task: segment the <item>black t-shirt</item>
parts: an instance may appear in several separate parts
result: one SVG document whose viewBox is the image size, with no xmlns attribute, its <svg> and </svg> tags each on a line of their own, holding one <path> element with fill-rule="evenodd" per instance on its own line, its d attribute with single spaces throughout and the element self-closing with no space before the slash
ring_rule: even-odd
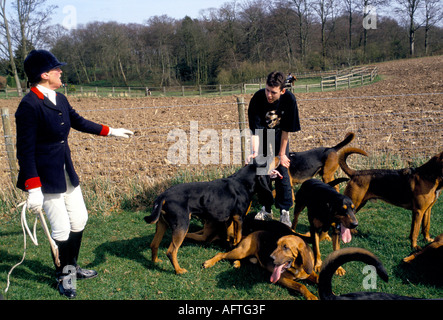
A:
<svg viewBox="0 0 443 320">
<path fill-rule="evenodd" d="M 265 89 L 261 89 L 255 93 L 250 102 L 248 112 L 249 127 L 253 134 L 255 134 L 255 130 L 260 129 L 274 129 L 277 131 L 295 132 L 300 130 L 300 124 L 297 104 L 295 96 L 288 90 L 283 94 L 281 96 L 279 100 L 271 104 L 267 101 Z"/>
</svg>

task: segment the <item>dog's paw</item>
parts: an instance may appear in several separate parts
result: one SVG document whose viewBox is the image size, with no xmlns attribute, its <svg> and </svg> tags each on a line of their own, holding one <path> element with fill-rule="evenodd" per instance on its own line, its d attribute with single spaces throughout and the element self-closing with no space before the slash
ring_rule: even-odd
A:
<svg viewBox="0 0 443 320">
<path fill-rule="evenodd" d="M 202 266 L 205 270 L 206 269 L 211 267 L 215 264 L 213 263 L 209 260 L 208 260 L 206 261 L 202 264 Z"/>
<path fill-rule="evenodd" d="M 185 269 L 183 268 L 179 268 L 175 270 L 175 272 L 177 275 L 186 273 L 189 272 Z"/>
<path fill-rule="evenodd" d="M 320 272 L 322 264 L 322 261 L 320 260 L 318 260 L 315 265 L 314 267 L 314 271 L 318 273 Z"/>
<path fill-rule="evenodd" d="M 425 241 L 429 242 L 433 242 L 434 240 L 434 238 L 429 237 L 431 236 L 426 236 L 428 237 L 425 237 Z"/>
<path fill-rule="evenodd" d="M 345 269 L 341 267 L 339 267 L 336 272 L 336 274 L 340 276 L 344 276 L 346 273 Z"/>
<path fill-rule="evenodd" d="M 306 299 L 309 300 L 319 300 L 316 296 L 310 293 L 308 293 L 310 294 L 306 296 Z"/>
<path fill-rule="evenodd" d="M 321 235 L 319 240 L 322 241 L 332 241 L 332 239 L 327 232 L 323 232 Z"/>
</svg>

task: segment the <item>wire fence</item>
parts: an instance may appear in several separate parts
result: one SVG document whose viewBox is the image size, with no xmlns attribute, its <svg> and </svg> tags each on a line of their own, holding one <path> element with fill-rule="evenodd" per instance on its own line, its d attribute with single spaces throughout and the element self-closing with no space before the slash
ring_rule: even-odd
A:
<svg viewBox="0 0 443 320">
<path fill-rule="evenodd" d="M 248 123 L 239 121 L 238 101 L 232 96 L 221 101 L 201 102 L 198 98 L 192 103 L 179 104 L 180 99 L 169 105 L 140 105 L 139 101 L 129 100 L 118 100 L 119 106 L 109 106 L 115 100 L 107 100 L 106 105 L 97 106 L 96 100 L 92 105 L 86 105 L 84 98 L 81 106 L 75 106 L 76 110 L 86 118 L 101 123 L 105 120 L 113 127 L 124 127 L 136 133 L 130 140 L 98 137 L 72 131 L 69 142 L 76 168 L 83 182 L 100 176 L 116 183 L 135 177 L 153 180 L 172 176 L 181 171 L 192 170 L 198 172 L 209 168 L 233 165 L 238 166 L 242 164 L 241 152 L 248 154 L 250 134 L 249 130 L 240 129 Z M 354 132 L 356 137 L 351 146 L 361 148 L 380 161 L 376 163 L 365 163 L 361 166 L 392 166 L 393 162 L 398 162 L 398 166 L 417 163 L 426 159 L 443 150 L 443 112 L 440 101 L 443 93 L 415 93 L 394 95 L 298 98 L 302 131 L 290 134 L 290 151 L 302 151 L 321 146 L 333 146 L 342 140 L 347 132 Z M 0 129 L 0 180 L 4 185 L 11 180 L 11 169 L 8 157 L 8 144 L 15 147 L 15 125 L 13 117 L 14 108 L 10 108 L 11 135 L 5 135 L 4 129 Z M 395 102 L 399 99 L 405 99 L 411 102 L 414 107 L 407 110 L 395 107 Z M 330 108 L 324 111 L 333 102 L 349 107 L 332 112 Z M 376 112 L 368 112 L 375 104 L 384 103 L 392 108 L 378 108 Z M 246 150 L 242 150 L 239 144 L 242 136 L 246 141 Z M 350 107 L 357 104 L 365 108 Z"/>
</svg>

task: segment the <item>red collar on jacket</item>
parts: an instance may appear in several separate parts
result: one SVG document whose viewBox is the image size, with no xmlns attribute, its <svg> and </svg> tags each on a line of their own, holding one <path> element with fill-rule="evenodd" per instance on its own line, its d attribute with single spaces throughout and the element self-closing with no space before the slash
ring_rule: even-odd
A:
<svg viewBox="0 0 443 320">
<path fill-rule="evenodd" d="M 36 94 L 39 99 L 44 100 L 44 97 L 43 93 L 40 92 L 37 88 L 38 87 L 33 87 L 32 86 L 31 91 Z"/>
</svg>

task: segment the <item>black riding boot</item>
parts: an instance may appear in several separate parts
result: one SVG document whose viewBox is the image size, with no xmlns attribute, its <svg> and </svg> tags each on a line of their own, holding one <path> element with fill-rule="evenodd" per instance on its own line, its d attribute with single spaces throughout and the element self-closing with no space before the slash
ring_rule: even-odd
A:
<svg viewBox="0 0 443 320">
<path fill-rule="evenodd" d="M 72 255 L 72 245 L 69 240 L 63 241 L 59 241 L 55 240 L 55 242 L 58 247 L 60 266 L 54 265 L 56 266 L 56 272 L 57 286 L 60 293 L 70 299 L 76 298 L 76 271 L 74 263 L 74 259 Z M 53 255 L 54 263 L 55 264 L 55 260 Z"/>
<path fill-rule="evenodd" d="M 78 232 L 74 232 L 70 231 L 69 241 L 72 242 L 72 255 L 74 259 L 74 265 L 76 268 L 76 275 L 77 279 L 88 279 L 96 277 L 98 275 L 96 271 L 94 270 L 89 270 L 80 268 L 77 263 L 78 258 L 82 239 L 83 231 Z"/>
</svg>

